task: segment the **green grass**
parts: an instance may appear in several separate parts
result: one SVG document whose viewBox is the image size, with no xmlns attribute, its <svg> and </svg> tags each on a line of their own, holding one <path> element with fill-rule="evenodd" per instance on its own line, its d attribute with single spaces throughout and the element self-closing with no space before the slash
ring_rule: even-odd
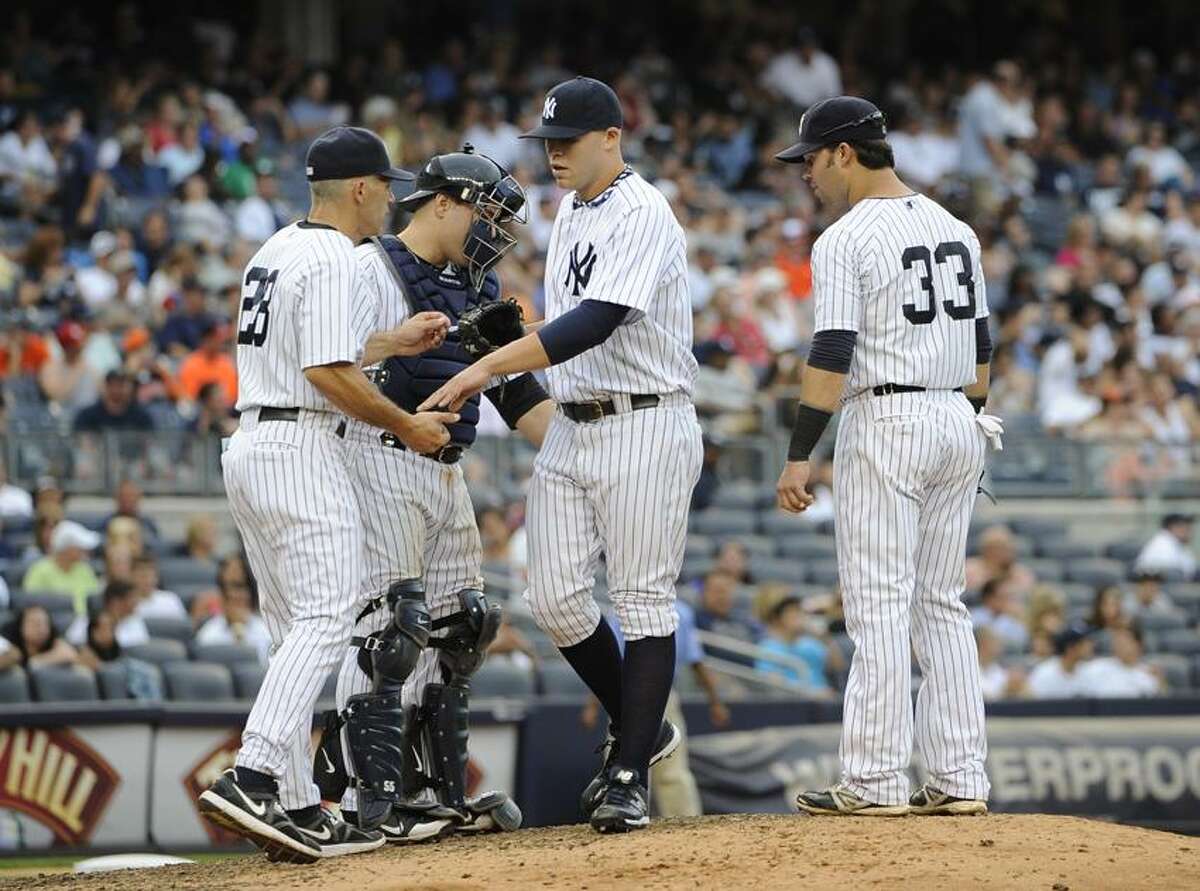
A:
<svg viewBox="0 0 1200 891">
<path fill-rule="evenodd" d="M 33 870 L 60 871 L 72 869 L 77 862 L 91 858 L 88 854 L 49 856 L 30 856 L 6 854 L 0 858 L 0 874 L 5 870 L 19 870 L 26 871 Z M 199 863 L 210 863 L 248 855 L 240 852 L 211 852 L 209 853 L 182 853 L 177 855 Z"/>
</svg>

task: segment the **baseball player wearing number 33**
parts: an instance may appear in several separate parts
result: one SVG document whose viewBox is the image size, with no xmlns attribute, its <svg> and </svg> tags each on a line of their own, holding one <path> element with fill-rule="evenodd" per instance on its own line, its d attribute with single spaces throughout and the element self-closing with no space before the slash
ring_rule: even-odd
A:
<svg viewBox="0 0 1200 891">
<path fill-rule="evenodd" d="M 796 803 L 806 813 L 824 815 L 982 814 L 987 812 L 986 739 L 978 659 L 970 619 L 962 600 L 968 527 L 988 441 L 999 448 L 1000 421 L 982 413 L 988 390 L 991 347 L 979 242 L 971 229 L 928 198 L 913 192 L 896 176 L 883 115 L 870 101 L 840 96 L 811 106 L 800 120 L 800 141 L 776 157 L 798 165 L 819 202 L 841 216 L 816 240 L 812 256 L 815 330 L 787 461 L 776 488 L 779 508 L 799 514 L 814 501 L 807 489 L 810 454 L 835 409 L 844 409 L 834 455 L 835 522 L 839 570 L 848 632 L 855 646 L 845 697 L 840 754 L 842 777 L 830 790 L 802 792 Z M 907 772 L 914 739 L 930 779 L 910 796 Z M 914 715 L 909 678 L 912 651 L 923 673 Z"/>
</svg>

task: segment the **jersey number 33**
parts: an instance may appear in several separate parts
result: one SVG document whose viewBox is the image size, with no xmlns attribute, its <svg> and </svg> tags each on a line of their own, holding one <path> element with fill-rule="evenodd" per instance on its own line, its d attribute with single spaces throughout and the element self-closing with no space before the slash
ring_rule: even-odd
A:
<svg viewBox="0 0 1200 891">
<path fill-rule="evenodd" d="M 906 302 L 903 306 L 903 314 L 910 323 L 916 325 L 926 325 L 933 322 L 937 314 L 938 296 L 935 291 L 933 279 L 933 264 L 952 263 L 956 257 L 961 265 L 956 272 L 957 283 L 968 299 L 963 303 L 956 303 L 957 294 L 950 295 L 941 301 L 941 306 L 950 318 L 956 320 L 973 320 L 976 312 L 975 285 L 972 273 L 972 260 L 967 246 L 958 240 L 939 243 L 933 252 L 923 245 L 906 248 L 900 257 L 905 270 L 917 267 L 919 283 L 926 296 L 926 308 L 920 309 L 916 302 Z"/>
</svg>

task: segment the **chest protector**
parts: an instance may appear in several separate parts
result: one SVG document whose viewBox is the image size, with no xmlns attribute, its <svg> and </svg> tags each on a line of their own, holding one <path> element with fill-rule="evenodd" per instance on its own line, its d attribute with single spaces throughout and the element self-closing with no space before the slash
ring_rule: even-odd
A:
<svg viewBox="0 0 1200 891">
<path fill-rule="evenodd" d="M 488 271 L 480 291 L 473 290 L 466 276 L 448 274 L 418 259 L 394 236 L 386 235 L 376 240 L 386 253 L 398 277 L 411 312 L 434 311 L 444 313 L 454 326 L 464 312 L 481 304 L 500 299 L 499 276 Z M 448 335 L 442 345 L 418 356 L 392 357 L 384 361 L 379 382 L 381 392 L 398 405 L 410 413 L 442 385 L 475 361 L 462 348 L 456 332 Z M 459 409 L 460 420 L 447 426 L 453 444 L 468 446 L 475 441 L 480 397 L 477 393 Z"/>
</svg>

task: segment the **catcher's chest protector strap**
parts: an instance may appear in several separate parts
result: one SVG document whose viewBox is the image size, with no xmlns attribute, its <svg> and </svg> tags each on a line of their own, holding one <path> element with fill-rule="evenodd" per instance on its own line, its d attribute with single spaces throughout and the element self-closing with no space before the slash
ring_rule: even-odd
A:
<svg viewBox="0 0 1200 891">
<path fill-rule="evenodd" d="M 464 312 L 486 302 L 500 299 L 500 284 L 495 272 L 489 272 L 480 291 L 471 288 L 466 272 L 439 270 L 416 258 L 397 237 L 386 235 L 371 240 L 386 256 L 412 313 L 434 311 L 444 313 L 455 325 Z M 450 334 L 441 346 L 415 357 L 392 357 L 384 362 L 379 386 L 388 398 L 410 412 L 447 381 L 474 361 L 462 348 L 456 334 Z M 447 425 L 453 443 L 467 446 L 474 442 L 479 415 L 479 396 L 475 395 L 459 410 L 460 421 Z"/>
</svg>

